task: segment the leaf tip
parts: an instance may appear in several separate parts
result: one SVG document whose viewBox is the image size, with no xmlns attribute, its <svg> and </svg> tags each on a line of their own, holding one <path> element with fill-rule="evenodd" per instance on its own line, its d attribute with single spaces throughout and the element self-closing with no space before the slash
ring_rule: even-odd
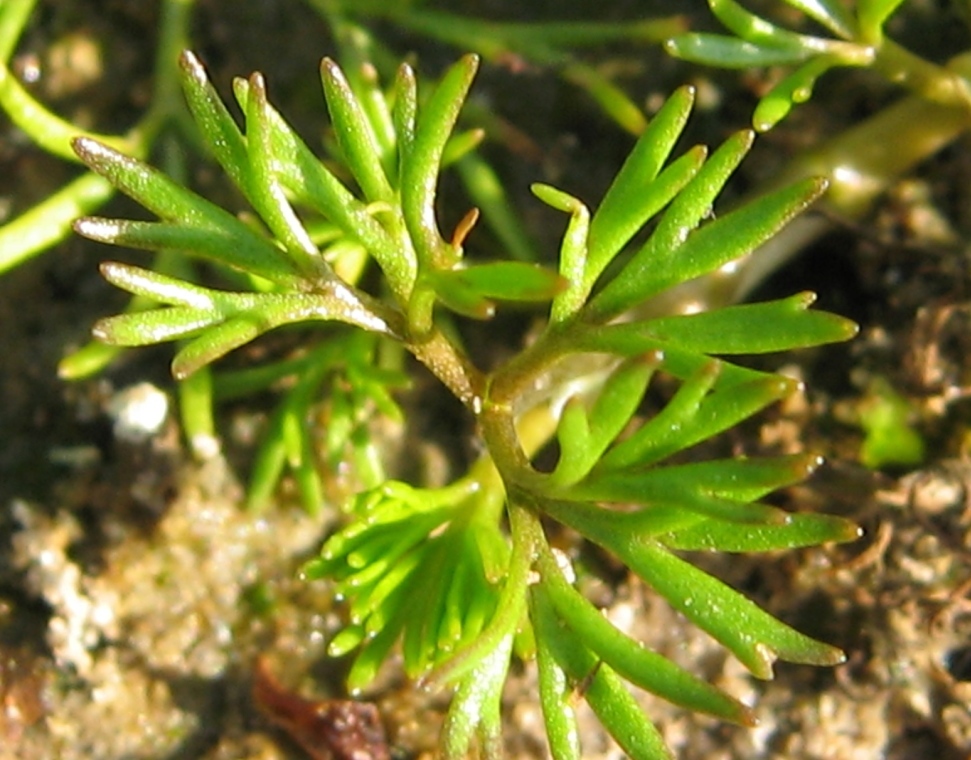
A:
<svg viewBox="0 0 971 760">
<path fill-rule="evenodd" d="M 639 356 L 638 361 L 644 366 L 655 369 L 660 367 L 663 363 L 665 359 L 665 354 L 663 350 L 658 348 L 654 348 L 647 351 Z"/>
<path fill-rule="evenodd" d="M 266 83 L 265 78 L 262 73 L 257 71 L 252 73 L 248 78 L 248 82 L 250 89 L 257 97 L 257 103 L 261 103 L 266 100 Z"/>
<path fill-rule="evenodd" d="M 685 101 L 685 105 L 689 107 L 693 106 L 697 96 L 697 86 L 690 84 L 680 86 L 675 92 L 673 96 Z"/>
<path fill-rule="evenodd" d="M 748 152 L 753 144 L 755 139 L 756 133 L 755 129 L 742 129 L 735 133 L 732 139 L 738 144 L 738 148 L 743 154 Z"/>
<path fill-rule="evenodd" d="M 672 37 L 663 41 L 662 46 L 665 52 L 672 57 L 678 58 L 679 56 L 680 47 L 678 43 L 678 38 Z"/>
<path fill-rule="evenodd" d="M 754 709 L 750 706 L 739 703 L 739 707 L 735 715 L 732 716 L 734 721 L 739 725 L 748 728 L 754 728 L 758 726 L 760 722 Z"/>
<path fill-rule="evenodd" d="M 186 363 L 188 362 L 180 361 L 178 355 L 172 362 L 170 368 L 171 373 L 174 379 L 178 381 L 184 381 L 196 371 L 199 367 Z"/>
<path fill-rule="evenodd" d="M 846 341 L 853 338 L 860 332 L 860 325 L 853 321 L 842 317 L 837 318 L 841 320 Z"/>
<path fill-rule="evenodd" d="M 72 227 L 76 234 L 97 242 L 112 243 L 115 239 L 119 231 L 119 224 L 117 221 L 98 217 L 82 217 L 77 219 L 73 222 Z"/>
<path fill-rule="evenodd" d="M 121 278 L 121 276 L 127 265 L 117 262 L 109 261 L 105 261 L 99 264 L 99 271 L 103 278 L 109 282 L 114 283 Z"/>
<path fill-rule="evenodd" d="M 461 62 L 468 72 L 470 76 L 475 74 L 479 68 L 481 57 L 475 53 L 469 53 L 462 57 Z"/>
<path fill-rule="evenodd" d="M 204 67 L 198 57 L 190 50 L 183 50 L 179 57 L 179 65 L 182 71 L 189 77 L 198 82 L 205 82 L 207 79 Z"/>
<path fill-rule="evenodd" d="M 825 459 L 821 454 L 810 452 L 803 455 L 802 460 L 802 469 L 806 477 L 812 474 L 825 463 Z"/>
<path fill-rule="evenodd" d="M 110 318 L 98 320 L 92 327 L 92 336 L 97 340 L 105 344 L 114 345 L 116 344 L 113 338 L 114 333 L 110 326 Z"/>
<path fill-rule="evenodd" d="M 326 55 L 320 62 L 319 74 L 322 81 L 326 87 L 336 87 L 343 91 L 345 90 L 349 91 L 350 86 L 339 64 L 333 59 Z"/>
<path fill-rule="evenodd" d="M 72 139 L 71 146 L 78 158 L 90 169 L 104 176 L 108 176 L 112 173 L 112 169 L 121 166 L 127 168 L 137 166 L 139 162 L 102 142 L 86 136 L 80 136 Z"/>
<path fill-rule="evenodd" d="M 102 156 L 107 148 L 95 139 L 83 136 L 79 136 L 71 139 L 71 146 L 77 156 L 85 163 L 89 165 L 98 158 Z"/>
<path fill-rule="evenodd" d="M 834 652 L 832 657 L 830 661 L 826 664 L 834 666 L 842 664 L 847 661 L 847 657 L 845 653 L 840 649 L 834 647 Z"/>
<path fill-rule="evenodd" d="M 554 209 L 570 214 L 580 213 L 585 208 L 583 203 L 578 199 L 550 185 L 538 182 L 530 184 L 530 190 L 533 194 L 537 198 Z"/>
<path fill-rule="evenodd" d="M 406 61 L 403 61 L 399 66 L 397 70 L 397 79 L 406 82 L 414 82 L 415 78 L 415 72 L 413 67 Z"/>
</svg>

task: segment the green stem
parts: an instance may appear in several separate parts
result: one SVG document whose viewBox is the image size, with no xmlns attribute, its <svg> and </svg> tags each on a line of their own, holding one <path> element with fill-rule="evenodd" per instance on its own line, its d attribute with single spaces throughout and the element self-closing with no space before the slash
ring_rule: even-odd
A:
<svg viewBox="0 0 971 760">
<path fill-rule="evenodd" d="M 440 330 L 433 328 L 428 335 L 417 341 L 406 341 L 406 345 L 413 355 L 433 373 L 467 408 L 476 413 L 481 406 L 485 387 L 485 377 L 458 348 L 448 340 Z"/>
<path fill-rule="evenodd" d="M 144 117 L 123 137 L 90 133 L 55 115 L 29 94 L 5 64 L 36 4 L 36 0 L 4 0 L 5 4 L 0 12 L 0 105 L 14 123 L 43 149 L 65 160 L 78 161 L 70 142 L 78 136 L 92 137 L 136 157 L 144 157 L 155 137 L 169 118 L 184 112 L 178 83 L 176 61 L 179 50 L 186 45 L 190 10 L 195 0 L 170 0 L 163 5 L 160 38 L 156 60 L 156 90 L 152 104 Z M 113 186 L 102 177 L 87 173 L 0 228 L 0 275 L 58 243 L 68 235 L 76 218 L 93 212 L 114 194 Z"/>
<path fill-rule="evenodd" d="M 213 388 L 211 366 L 202 368 L 178 384 L 179 406 L 182 428 L 194 457 L 199 461 L 204 461 L 219 452 L 219 441 L 216 434 L 213 410 Z"/>
<path fill-rule="evenodd" d="M 187 116 L 181 89 L 178 61 L 182 52 L 190 47 L 188 31 L 195 0 L 167 0 L 163 5 L 161 11 L 159 35 L 154 64 L 154 89 L 152 103 L 144 121 L 149 124 L 161 123 L 172 117 L 178 118 Z"/>
<path fill-rule="evenodd" d="M 912 95 L 890 106 L 798 159 L 784 172 L 781 182 L 787 182 L 809 176 L 825 176 L 831 183 L 824 202 L 840 215 L 858 217 L 866 211 L 878 195 L 886 190 L 894 180 L 921 161 L 934 154 L 971 126 L 971 112 L 968 101 L 948 104 Z M 952 60 L 950 67 L 955 73 L 955 79 L 965 81 L 959 74 L 971 74 L 971 52 Z"/>
<path fill-rule="evenodd" d="M 14 123 L 25 132 L 44 150 L 61 158 L 72 161 L 78 160 L 71 145 L 72 140 L 80 136 L 90 137 L 135 157 L 143 158 L 151 142 L 168 118 L 182 110 L 176 63 L 179 51 L 187 45 L 189 13 L 194 0 L 169 0 L 162 7 L 161 27 L 155 66 L 156 90 L 148 113 L 123 137 L 91 133 L 56 115 L 31 96 L 5 64 L 0 64 L 0 104 Z M 0 54 L 12 50 L 34 3 L 27 0 L 17 0 L 7 9 L 0 25 Z M 4 61 L 9 53 L 0 57 Z"/>
<path fill-rule="evenodd" d="M 820 202 L 822 207 L 843 218 L 856 219 L 867 213 L 879 196 L 888 190 L 896 180 L 963 134 L 971 127 L 971 113 L 967 100 L 955 96 L 949 103 L 915 94 L 902 99 L 795 159 L 766 186 L 758 189 L 757 194 L 812 176 L 826 177 L 830 187 Z M 831 223 L 819 215 L 807 214 L 797 218 L 763 246 L 739 261 L 731 271 L 720 271 L 684 284 L 651 300 L 639 313 L 644 314 L 669 313 L 680 303 L 691 302 L 704 311 L 742 300 L 758 284 L 831 228 Z M 971 75 L 971 51 L 952 58 L 946 70 L 966 88 Z"/>
<path fill-rule="evenodd" d="M 140 157 L 144 155 L 144 140 L 126 138 L 89 132 L 58 116 L 44 106 L 27 91 L 6 65 L 0 64 L 0 105 L 13 123 L 30 137 L 40 148 L 62 159 L 75 162 L 79 161 L 71 145 L 72 140 L 80 136 L 88 137 L 109 145 L 117 150 Z"/>
<path fill-rule="evenodd" d="M 539 339 L 494 372 L 489 382 L 487 406 L 510 411 L 520 411 L 536 404 L 548 397 L 555 391 L 558 383 L 554 381 L 562 375 L 573 379 L 586 373 L 578 373 L 558 365 L 562 358 L 576 351 L 573 346 L 580 328 L 579 323 L 573 320 L 564 322 L 546 330 Z"/>
<path fill-rule="evenodd" d="M 36 4 L 36 0 L 5 0 L 3 7 L 0 11 L 0 61 L 7 62 L 15 50 L 17 43 Z"/>
<path fill-rule="evenodd" d="M 23 263 L 39 253 L 62 241 L 71 232 L 73 223 L 79 217 L 90 213 L 107 201 L 116 192 L 110 182 L 98 175 L 86 173 L 0 228 L 0 275 Z"/>
<path fill-rule="evenodd" d="M 442 733 L 442 756 L 448 760 L 459 760 L 468 756 L 472 738 L 477 728 L 480 736 L 480 754 L 487 760 L 499 760 L 501 753 L 500 735 L 501 727 L 501 695 L 507 672 L 514 638 L 511 633 L 502 639 L 498 646 L 478 663 L 474 669 L 463 678 L 451 703 Z"/>
<path fill-rule="evenodd" d="M 934 103 L 971 114 L 971 89 L 967 80 L 950 66 L 944 67 L 930 62 L 918 56 L 889 39 L 884 39 L 871 66 L 890 82 L 902 85 L 921 97 Z"/>
</svg>

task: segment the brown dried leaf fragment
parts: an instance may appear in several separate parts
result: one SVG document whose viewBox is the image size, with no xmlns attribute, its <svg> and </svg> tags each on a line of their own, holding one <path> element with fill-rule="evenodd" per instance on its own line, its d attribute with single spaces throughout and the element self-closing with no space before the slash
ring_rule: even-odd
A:
<svg viewBox="0 0 971 760">
<path fill-rule="evenodd" d="M 372 703 L 340 699 L 308 700 L 282 686 L 269 669 L 265 658 L 261 657 L 256 661 L 252 694 L 255 704 L 268 719 L 283 730 L 315 760 L 391 760 L 385 732 L 377 707 Z"/>
</svg>

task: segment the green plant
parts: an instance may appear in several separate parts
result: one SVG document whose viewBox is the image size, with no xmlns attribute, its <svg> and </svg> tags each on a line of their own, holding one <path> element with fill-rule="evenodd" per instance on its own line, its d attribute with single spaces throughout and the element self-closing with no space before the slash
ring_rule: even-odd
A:
<svg viewBox="0 0 971 760">
<path fill-rule="evenodd" d="M 194 0 L 164 0 L 160 3 L 152 98 L 139 120 L 122 135 L 99 135 L 65 120 L 36 99 L 7 66 L 19 39 L 34 12 L 38 0 L 6 0 L 0 4 L 0 110 L 42 150 L 66 161 L 79 162 L 71 144 L 80 134 L 104 142 L 135 156 L 145 157 L 155 152 L 169 159 L 177 153 L 175 135 L 193 135 L 193 128 L 180 94 L 177 68 L 172 64 L 187 45 Z M 58 244 L 70 235 L 76 218 L 95 211 L 115 194 L 115 187 L 103 177 L 88 170 L 0 227 L 0 276 Z M 185 433 L 196 452 L 210 452 L 216 439 L 211 406 L 211 378 L 206 370 L 180 386 L 179 391 Z M 120 353 L 120 348 L 93 341 L 62 359 L 58 374 L 69 381 L 82 379 L 101 373 Z M 191 276 L 192 263 L 176 251 L 161 252 L 151 264 L 154 270 Z M 132 311 L 147 307 L 146 300 L 135 297 L 128 307 Z M 169 160 L 174 172 L 178 161 Z"/>
<path fill-rule="evenodd" d="M 643 115 L 624 93 L 593 68 L 576 59 L 567 47 L 623 40 L 658 42 L 685 27 L 677 17 L 633 24 L 497 24 L 487 27 L 456 15 L 427 11 L 415 4 L 307 2 L 325 17 L 358 86 L 373 76 L 372 57 L 387 62 L 395 57 L 366 30 L 343 14 L 353 14 L 367 20 L 386 17 L 399 25 L 478 49 L 491 58 L 526 56 L 538 63 L 558 67 L 566 78 L 585 90 L 619 123 L 635 133 L 644 127 Z M 158 156 L 170 175 L 179 173 L 183 150 L 195 151 L 200 142 L 179 94 L 177 57 L 187 47 L 195 0 L 160 0 L 152 99 L 140 119 L 122 135 L 98 135 L 60 117 L 19 82 L 8 63 L 35 10 L 38 0 L 11 0 L 0 5 L 0 108 L 39 148 L 65 161 L 77 162 L 70 141 L 82 133 L 139 158 Z M 93 212 L 114 195 L 115 188 L 101 176 L 89 171 L 0 227 L 0 275 L 65 240 L 76 217 Z M 489 109 L 479 107 L 477 121 L 486 126 L 465 131 L 461 148 L 446 160 L 456 161 L 465 187 L 482 212 L 483 219 L 513 258 L 535 260 L 534 243 L 509 202 L 497 173 L 485 159 L 468 150 L 485 132 L 502 131 L 504 126 Z M 219 450 L 214 421 L 214 400 L 263 388 L 271 383 L 300 375 L 305 359 L 281 361 L 258 372 L 226 373 L 214 379 L 206 368 L 178 387 L 184 434 L 196 456 L 204 459 Z M 308 507 L 315 505 L 324 486 L 310 463 L 311 449 L 306 436 L 292 432 L 305 429 L 315 407 L 314 393 L 290 393 L 275 414 L 274 426 L 290 430 L 285 447 L 276 435 L 265 438 L 249 491 L 251 503 L 259 503 L 274 487 L 286 467 L 297 476 Z M 66 380 L 82 380 L 104 371 L 124 350 L 95 340 L 63 357 L 58 374 Z M 337 410 L 356 423 L 337 425 L 355 440 L 344 441 L 361 457 L 368 448 L 366 429 L 370 402 Z M 166 249 L 150 265 L 154 271 L 192 278 L 193 264 L 176 249 Z M 354 251 L 343 257 L 343 274 L 353 279 Z M 144 310 L 152 301 L 135 295 L 126 310 Z M 329 456 L 335 455 L 335 440 L 328 440 Z M 315 238 L 319 243 L 330 233 L 324 228 Z M 340 375 L 342 363 L 339 359 L 332 369 Z M 322 382 L 335 378 L 333 373 L 321 375 Z M 378 462 L 371 456 L 372 471 Z"/>
<path fill-rule="evenodd" d="M 924 440 L 911 424 L 914 414 L 906 399 L 896 392 L 886 379 L 878 377 L 871 380 L 865 395 L 855 409 L 857 419 L 853 420 L 866 432 L 860 453 L 860 460 L 865 466 L 873 468 L 917 466 L 924 461 L 926 445 Z"/>
<path fill-rule="evenodd" d="M 511 22 L 472 17 L 423 7 L 421 3 L 349 2 L 338 0 L 308 0 L 309 4 L 320 12 L 341 37 L 363 36 L 368 39 L 373 55 L 376 44 L 364 27 L 353 23 L 350 18 L 370 25 L 379 20 L 391 22 L 400 27 L 452 45 L 461 50 L 475 52 L 485 60 L 501 65 L 547 67 L 557 72 L 560 77 L 583 91 L 600 106 L 603 113 L 628 132 L 639 135 L 647 125 L 644 114 L 625 92 L 595 67 L 583 61 L 577 54 L 578 49 L 620 43 L 655 44 L 687 30 L 684 16 L 648 18 L 627 22 L 554 21 L 532 22 Z"/>
<path fill-rule="evenodd" d="M 929 62 L 898 45 L 885 34 L 885 25 L 904 0 L 860 0 L 849 7 L 838 0 L 782 0 L 785 4 L 805 14 L 834 37 L 823 37 L 790 31 L 752 13 L 733 0 L 707 0 L 711 10 L 732 34 L 686 33 L 668 41 L 665 46 L 672 55 L 714 66 L 745 69 L 773 66 L 797 66 L 796 70 L 783 77 L 760 101 L 752 118 L 756 130 L 768 130 L 786 115 L 794 103 L 804 102 L 810 98 L 817 79 L 834 67 L 865 67 L 873 69 L 889 81 L 906 86 L 927 101 L 966 112 L 971 106 L 971 88 L 959 73 Z"/>
<path fill-rule="evenodd" d="M 769 678 L 774 659 L 817 664 L 839 663 L 840 651 L 802 635 L 677 555 L 678 550 L 762 551 L 853 539 L 858 529 L 839 517 L 784 512 L 762 501 L 765 494 L 805 478 L 819 463 L 813 454 L 698 460 L 703 443 L 798 388 L 791 379 L 745 368 L 729 358 L 823 344 L 850 338 L 856 327 L 838 316 L 810 310 L 812 294 L 691 314 L 658 314 L 650 304 L 672 288 L 721 268 L 767 240 L 823 192 L 826 182 L 807 178 L 711 219 L 712 204 L 753 140 L 750 132 L 737 133 L 711 154 L 700 146 L 669 159 L 694 102 L 691 88 L 679 89 L 654 116 L 596 210 L 548 185 L 533 188 L 539 199 L 569 215 L 556 271 L 520 261 L 468 261 L 462 251 L 476 214 L 443 237 L 434 208 L 442 163 L 468 147 L 451 135 L 478 64 L 468 55 L 448 70 L 431 93 L 420 92 L 412 68 L 401 65 L 389 96 L 372 76 L 348 75 L 327 59 L 320 75 L 346 177 L 319 160 L 271 106 L 260 74 L 235 82 L 234 93 L 246 123 L 241 131 L 192 54 L 180 59 L 185 99 L 210 150 L 256 214 L 235 217 L 135 158 L 87 137 L 74 141 L 83 162 L 158 216 L 155 222 L 81 218 L 75 229 L 95 240 L 140 248 L 183 251 L 236 272 L 230 290 L 203 287 L 176 276 L 113 262 L 101 267 L 109 281 L 158 305 L 102 320 L 95 328 L 100 339 L 121 346 L 180 341 L 172 371 L 184 378 L 273 328 L 327 322 L 326 343 L 277 373 L 296 374 L 293 407 L 300 408 L 331 372 L 352 373 L 361 397 L 395 414 L 387 389 L 401 375 L 371 358 L 382 346 L 401 345 L 431 371 L 475 419 L 486 453 L 456 483 L 433 489 L 388 480 L 362 492 L 347 507 L 347 520 L 305 570 L 307 578 L 330 578 L 347 601 L 349 624 L 330 646 L 333 654 L 357 651 L 349 677 L 352 690 L 365 687 L 398 641 L 410 676 L 455 688 L 442 739 L 445 756 L 462 757 L 475 739 L 489 758 L 500 754 L 500 695 L 512 652 L 536 657 L 548 737 L 555 758 L 580 756 L 572 699 L 580 692 L 625 751 L 635 758 L 666 757 L 663 741 L 626 690 L 626 681 L 691 709 L 747 724 L 751 710 L 615 629 L 573 586 L 569 560 L 550 545 L 550 526 L 567 526 L 616 556 L 683 614 L 726 646 L 758 677 Z M 505 301 L 550 305 L 548 323 L 530 344 L 497 368 L 476 367 L 462 347 L 456 316 L 482 320 Z M 678 381 L 678 392 L 652 416 L 641 413 L 642 399 L 661 373 Z M 280 451 L 299 470 L 307 455 L 298 432 Z M 381 271 L 380 285 L 367 292 L 360 274 L 369 260 Z M 549 471 L 534 466 L 536 453 L 555 445 L 558 458 Z M 360 361 L 336 361 L 336 354 L 363 357 Z M 354 413 L 341 428 L 354 430 Z"/>
<path fill-rule="evenodd" d="M 114 192 L 112 185 L 96 174 L 85 173 L 16 219 L 0 227 L 0 275 L 65 238 L 70 232 L 73 220 L 103 204 Z M 70 146 L 72 139 L 87 132 L 77 125 L 65 121 L 36 100 L 19 81 L 7 65 L 19 38 L 37 4 L 36 0 L 5 0 L 0 9 L 0 109 L 39 146 L 49 153 L 69 161 L 78 161 Z M 187 31 L 193 0 L 165 0 L 160 13 L 155 86 L 151 103 L 142 118 L 123 136 L 88 135 L 106 142 L 134 155 L 145 156 L 170 124 L 184 118 L 176 74 L 171 62 L 187 44 Z"/>
<path fill-rule="evenodd" d="M 830 186 L 822 202 L 832 215 L 845 220 L 862 218 L 893 183 L 969 129 L 971 121 L 971 54 L 965 51 L 941 63 L 913 53 L 890 38 L 885 30 L 903 0 L 860 0 L 848 4 L 837 0 L 783 0 L 770 10 L 784 11 L 785 5 L 819 25 L 830 37 L 794 32 L 750 12 L 734 0 L 707 0 L 712 11 L 730 35 L 692 32 L 677 35 L 665 42 L 665 49 L 673 56 L 705 65 L 733 69 L 767 69 L 772 83 L 753 111 L 752 124 L 757 131 L 768 130 L 786 116 L 794 105 L 810 100 L 817 80 L 833 68 L 852 67 L 871 71 L 893 86 L 902 86 L 910 93 L 831 137 L 795 155 L 774 178 L 774 187 L 813 176 L 826 178 Z M 799 219 L 768 247 L 737 263 L 729 278 L 715 280 L 695 293 L 695 300 L 704 307 L 742 300 L 752 287 L 831 226 L 826 220 L 803 218 Z"/>
<path fill-rule="evenodd" d="M 398 57 L 366 26 L 379 20 L 480 54 L 499 65 L 551 70 L 586 93 L 607 117 L 629 132 L 639 135 L 646 123 L 640 108 L 611 77 L 576 53 L 581 46 L 653 44 L 674 34 L 667 47 L 676 54 L 720 66 L 774 63 L 806 66 L 765 99 L 774 119 L 755 118 L 764 127 L 788 109 L 788 99 L 806 98 L 816 75 L 831 65 L 865 65 L 918 93 L 798 156 L 778 175 L 784 183 L 808 177 L 826 177 L 831 185 L 824 203 L 839 215 L 860 215 L 895 178 L 959 135 L 969 126 L 966 78 L 971 68 L 965 55 L 944 64 L 931 63 L 888 40 L 883 28 L 900 2 L 864 2 L 848 7 L 832 2 L 790 2 L 791 8 L 802 9 L 837 38 L 824 39 L 782 30 L 731 2 L 712 1 L 711 6 L 738 38 L 685 35 L 685 16 L 644 19 L 634 23 L 522 22 L 489 21 L 427 8 L 423 2 L 394 3 L 306 0 L 329 23 L 355 89 L 366 92 L 368 107 L 379 107 L 381 96 L 368 83 L 377 69 L 390 74 Z M 160 0 L 152 100 L 136 124 L 121 137 L 88 134 L 139 158 L 151 157 L 177 176 L 183 150 L 195 151 L 200 142 L 178 92 L 177 52 L 186 47 L 195 8 L 194 0 Z M 469 125 L 451 156 L 468 194 L 482 211 L 482 220 L 512 259 L 539 261 L 534 241 L 507 198 L 502 181 L 488 161 L 470 147 L 481 138 L 504 142 L 516 131 L 497 112 L 472 101 Z M 0 228 L 0 275 L 65 239 L 76 216 L 93 212 L 114 193 L 111 183 L 89 171 Z M 8 64 L 37 0 L 10 0 L 0 5 L 0 109 L 40 148 L 66 160 L 77 161 L 69 140 L 86 131 L 55 114 L 17 81 Z M 225 373 L 214 379 L 206 367 L 178 386 L 184 433 L 194 452 L 203 458 L 218 450 L 213 400 L 300 376 L 307 358 L 280 361 L 257 372 Z M 289 430 L 285 447 L 277 436 L 266 438 L 250 491 L 252 501 L 261 501 L 287 467 L 297 475 L 309 507 L 324 487 L 309 465 L 312 447 L 303 431 L 316 406 L 312 392 L 290 394 L 276 414 L 275 426 Z M 747 258 L 730 272 L 697 280 L 691 298 L 703 308 L 736 302 L 826 225 L 817 217 L 791 226 L 773 245 L 773 252 Z M 58 368 L 63 379 L 80 380 L 103 371 L 123 350 L 94 341 L 65 357 Z M 379 480 L 374 456 L 369 456 L 366 430 L 375 399 L 353 398 L 338 411 L 349 437 L 342 445 L 371 459 L 372 480 Z M 151 263 L 151 270 L 192 280 L 194 264 L 175 249 L 166 249 Z M 341 275 L 352 281 L 365 253 L 358 248 L 341 253 Z M 320 381 L 333 384 L 344 370 L 339 360 Z M 133 311 L 149 306 L 152 300 L 136 295 L 127 308 Z M 325 227 L 312 231 L 317 244 L 324 244 L 333 230 Z M 329 441 L 330 457 L 339 448 Z"/>
</svg>

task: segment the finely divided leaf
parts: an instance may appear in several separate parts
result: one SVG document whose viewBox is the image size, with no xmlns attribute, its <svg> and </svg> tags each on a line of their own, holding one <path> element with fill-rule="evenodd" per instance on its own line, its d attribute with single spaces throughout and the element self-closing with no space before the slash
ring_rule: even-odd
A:
<svg viewBox="0 0 971 760">
<path fill-rule="evenodd" d="M 238 188 L 248 188 L 250 180 L 246 141 L 222 100 L 210 82 L 202 65 L 193 53 L 186 51 L 180 56 L 181 79 L 184 93 L 192 115 L 207 146 L 220 165 Z"/>
<path fill-rule="evenodd" d="M 590 434 L 590 426 L 586 406 L 580 397 L 572 397 L 565 404 L 560 415 L 557 428 L 557 436 L 560 451 L 555 470 L 550 475 L 551 482 L 563 486 L 573 483 L 585 476 L 597 459 L 591 447 Z"/>
<path fill-rule="evenodd" d="M 774 618 L 738 592 L 687 562 L 678 558 L 654 541 L 648 540 L 626 545 L 619 557 L 679 611 L 733 652 L 757 678 L 772 679 L 772 664 L 777 657 L 790 662 L 820 665 L 836 665 L 846 660 L 843 653 L 836 648 L 810 638 Z"/>
<path fill-rule="evenodd" d="M 181 248 L 234 268 L 253 273 L 275 282 L 293 286 L 296 281 L 296 271 L 281 249 L 254 233 L 251 228 L 224 210 L 179 185 L 153 168 L 92 140 L 80 138 L 74 141 L 75 151 L 90 168 L 109 179 L 115 186 L 163 219 L 167 224 L 107 220 L 94 218 L 81 219 L 74 225 L 79 234 L 104 242 L 150 248 Z"/>
<path fill-rule="evenodd" d="M 658 536 L 658 540 L 672 549 L 692 551 L 714 551 L 747 553 L 780 550 L 819 545 L 828 542 L 840 543 L 856 540 L 861 534 L 861 529 L 849 520 L 833 516 L 808 513 L 790 514 L 785 524 L 741 525 L 737 523 L 708 519 Z"/>
<path fill-rule="evenodd" d="M 275 126 L 267 100 L 265 83 L 261 75 L 253 74 L 249 81 L 249 95 L 246 103 L 247 151 L 251 179 L 248 196 L 251 203 L 304 277 L 308 280 L 333 278 L 334 276 L 289 203 L 277 176 L 279 161 L 274 152 L 275 145 L 280 142 L 273 134 Z"/>
<path fill-rule="evenodd" d="M 185 307 L 174 307 L 163 309 L 131 312 L 98 320 L 91 330 L 95 338 L 109 345 L 130 347 L 151 345 L 161 342 L 177 340 L 193 336 L 223 320 L 222 316 L 216 312 Z"/>
<path fill-rule="evenodd" d="M 175 250 L 191 254 L 251 274 L 282 285 L 293 286 L 298 282 L 294 269 L 285 259 L 281 250 L 268 240 L 259 236 L 243 223 L 231 217 L 232 223 L 224 226 L 197 225 L 178 220 L 171 222 L 146 222 L 85 217 L 76 221 L 74 226 L 77 233 L 90 239 L 115 245 L 152 250 Z"/>
<path fill-rule="evenodd" d="M 598 321 L 617 315 L 665 289 L 707 273 L 750 252 L 767 240 L 822 193 L 826 186 L 825 180 L 810 178 L 759 198 L 692 231 L 702 217 L 741 155 L 735 150 L 729 150 L 731 161 L 720 162 L 712 178 L 705 171 L 716 156 L 713 156 L 663 217 L 661 224 L 644 247 L 600 294 L 594 298 L 587 310 L 593 320 Z"/>
<path fill-rule="evenodd" d="M 562 578 L 558 567 L 554 567 L 551 573 L 544 575 L 542 583 L 559 618 L 564 621 L 594 654 L 626 680 L 671 702 L 695 711 L 704 712 L 736 723 L 755 725 L 754 715 L 751 710 L 718 689 L 692 675 L 668 659 L 623 634 Z"/>
<path fill-rule="evenodd" d="M 670 96 L 640 137 L 605 195 L 591 221 L 589 237 L 589 259 L 586 278 L 590 283 L 597 278 L 615 254 L 625 245 L 632 235 L 680 189 L 687 177 L 660 193 L 655 182 L 686 122 L 694 101 L 694 88 L 683 87 Z M 701 163 L 697 159 L 694 169 Z"/>
<path fill-rule="evenodd" d="M 628 437 L 614 446 L 601 460 L 600 467 L 605 470 L 636 466 L 645 467 L 721 433 L 767 406 L 791 393 L 799 386 L 794 380 L 772 375 L 754 378 L 734 385 L 728 389 L 711 392 L 725 365 L 720 362 L 711 362 L 686 380 L 669 403 Z"/>
<path fill-rule="evenodd" d="M 750 12 L 733 0 L 708 0 L 711 10 L 722 23 L 738 37 L 761 46 L 772 47 L 797 47 L 804 43 L 805 37 L 777 26 Z"/>
<path fill-rule="evenodd" d="M 414 142 L 409 151 L 402 172 L 400 189 L 402 210 L 407 227 L 423 265 L 439 267 L 454 263 L 455 254 L 442 238 L 438 229 L 434 204 L 442 155 L 478 66 L 478 56 L 468 55 L 450 68 L 428 100 L 423 103 L 417 113 Z"/>
<path fill-rule="evenodd" d="M 789 113 L 793 104 L 805 102 L 811 97 L 813 88 L 817 79 L 831 68 L 840 64 L 841 60 L 835 56 L 823 54 L 808 60 L 795 71 L 789 74 L 759 101 L 752 118 L 753 127 L 760 132 L 764 132 L 771 128 Z"/>
<path fill-rule="evenodd" d="M 102 275 L 108 282 L 133 294 L 147 297 L 162 303 L 190 307 L 198 310 L 213 311 L 217 308 L 211 291 L 191 284 L 182 280 L 138 267 L 116 262 L 103 262 L 99 268 Z"/>
<path fill-rule="evenodd" d="M 536 635 L 543 638 L 552 656 L 574 683 L 582 687 L 584 697 L 603 724 L 628 756 L 635 760 L 674 760 L 658 730 L 645 716 L 643 710 L 628 690 L 624 682 L 609 665 L 602 663 L 579 639 L 570 629 L 562 626 L 542 584 L 534 584 L 530 590 L 530 617 L 536 627 Z"/>
<path fill-rule="evenodd" d="M 320 73 L 326 100 L 338 143 L 346 163 L 369 201 L 391 200 L 393 192 L 381 162 L 382 153 L 372 126 L 348 81 L 336 63 L 328 57 L 321 62 Z"/>
<path fill-rule="evenodd" d="M 808 310 L 817 297 L 813 293 L 804 292 L 784 299 L 752 304 L 737 305 L 695 314 L 663 317 L 628 326 L 632 330 L 642 331 L 644 336 L 665 343 L 671 343 L 687 350 L 708 354 L 757 354 L 782 351 L 844 341 L 854 336 L 858 328 L 854 322 L 830 313 Z"/>
<path fill-rule="evenodd" d="M 474 265 L 437 273 L 439 282 L 446 287 L 451 283 L 459 283 L 486 298 L 511 301 L 530 302 L 547 301 L 563 290 L 566 285 L 565 280 L 557 273 L 539 266 L 523 262 L 501 261 L 492 263 Z"/>
<path fill-rule="evenodd" d="M 738 132 L 713 153 L 672 202 L 647 242 L 593 300 L 587 310 L 592 321 L 600 322 L 615 316 L 657 292 L 694 276 L 688 272 L 682 273 L 684 265 L 688 263 L 681 251 L 690 234 L 711 211 L 712 205 L 722 187 L 749 149 L 753 138 L 752 132 Z"/>
</svg>

